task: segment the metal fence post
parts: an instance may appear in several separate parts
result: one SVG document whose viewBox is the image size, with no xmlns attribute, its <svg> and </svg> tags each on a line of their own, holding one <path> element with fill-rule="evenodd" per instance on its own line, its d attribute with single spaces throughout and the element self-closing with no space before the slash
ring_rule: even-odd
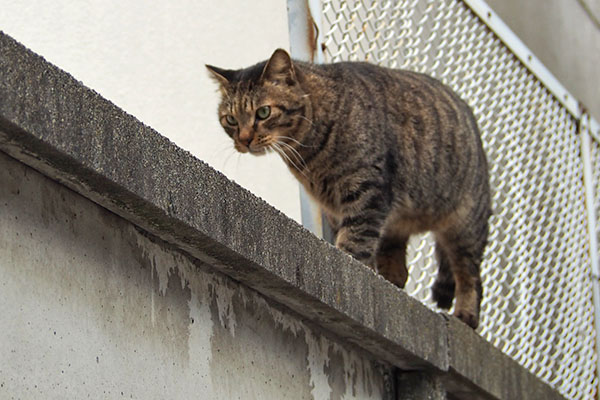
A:
<svg viewBox="0 0 600 400">
<path fill-rule="evenodd" d="M 287 0 L 289 32 L 290 38 L 290 51 L 292 58 L 304 61 L 320 63 L 323 62 L 323 53 L 321 47 L 320 29 L 321 23 L 321 5 L 320 0 Z M 320 210 L 316 204 L 310 197 L 302 185 L 300 185 L 300 197 L 302 225 L 317 236 L 331 241 L 331 236 L 327 224 L 324 220 Z"/>
<path fill-rule="evenodd" d="M 583 163 L 584 180 L 587 215 L 587 221 L 589 237 L 589 244 L 591 268 L 591 275 L 593 295 L 594 319 L 596 334 L 596 350 L 600 349 L 600 263 L 598 249 L 596 202 L 594 191 L 595 187 L 598 183 L 594 181 L 591 152 L 592 140 L 590 133 L 592 122 L 587 114 L 583 114 L 580 123 L 581 150 Z M 596 371 L 600 371 L 600 357 L 598 357 Z M 600 388 L 597 391 L 597 398 L 600 399 Z"/>
</svg>

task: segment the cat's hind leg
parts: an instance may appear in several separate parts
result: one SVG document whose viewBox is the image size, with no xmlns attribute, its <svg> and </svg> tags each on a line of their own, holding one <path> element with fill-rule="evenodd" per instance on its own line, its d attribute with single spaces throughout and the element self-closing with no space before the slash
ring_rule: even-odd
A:
<svg viewBox="0 0 600 400">
<path fill-rule="evenodd" d="M 434 283 L 432 287 L 432 296 L 438 307 L 442 309 L 450 309 L 454 298 L 455 290 L 455 281 L 450 267 L 450 263 L 448 258 L 440 244 L 438 243 L 435 248 L 437 261 L 438 261 L 438 272 Z"/>
<path fill-rule="evenodd" d="M 475 329 L 479 322 L 480 303 L 482 298 L 482 287 L 480 275 L 480 267 L 488 234 L 487 220 L 467 226 L 463 225 L 460 229 L 455 228 L 442 232 L 436 232 L 436 239 L 437 245 L 442 247 L 443 252 L 446 256 L 455 284 L 455 293 L 454 315 L 470 326 Z"/>
<path fill-rule="evenodd" d="M 408 275 L 408 271 L 406 265 L 406 249 L 408 241 L 408 236 L 392 235 L 386 234 L 380 240 L 376 255 L 377 272 L 389 281 L 400 288 L 404 288 Z"/>
</svg>

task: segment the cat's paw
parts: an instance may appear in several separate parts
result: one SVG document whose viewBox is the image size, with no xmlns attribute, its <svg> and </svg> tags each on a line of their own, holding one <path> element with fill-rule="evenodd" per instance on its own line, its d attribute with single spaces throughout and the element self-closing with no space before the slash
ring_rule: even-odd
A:
<svg viewBox="0 0 600 400">
<path fill-rule="evenodd" d="M 376 267 L 376 271 L 387 280 L 399 288 L 403 289 L 408 278 L 408 271 L 403 261 L 403 254 L 399 255 L 395 254 L 389 255 L 390 254 L 377 254 Z"/>
<path fill-rule="evenodd" d="M 454 292 L 455 288 L 454 283 L 448 283 L 436 281 L 432 288 L 432 297 L 435 302 L 439 308 L 447 310 L 451 308 L 454 297 Z"/>
<path fill-rule="evenodd" d="M 456 309 L 454 313 L 454 316 L 458 318 L 472 328 L 475 329 L 478 327 L 479 317 L 475 314 L 466 310 L 460 310 Z"/>
</svg>

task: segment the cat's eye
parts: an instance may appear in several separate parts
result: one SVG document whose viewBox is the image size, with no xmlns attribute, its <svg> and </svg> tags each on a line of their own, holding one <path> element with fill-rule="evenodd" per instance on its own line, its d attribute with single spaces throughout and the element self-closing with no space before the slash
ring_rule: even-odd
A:
<svg viewBox="0 0 600 400">
<path fill-rule="evenodd" d="M 225 118 L 226 122 L 230 125 L 232 126 L 236 126 L 238 123 L 236 119 L 231 115 L 226 115 Z"/>
<path fill-rule="evenodd" d="M 260 107 L 256 112 L 256 114 L 257 118 L 263 120 L 269 117 L 271 112 L 271 107 L 269 106 L 262 106 L 264 107 Z"/>
</svg>

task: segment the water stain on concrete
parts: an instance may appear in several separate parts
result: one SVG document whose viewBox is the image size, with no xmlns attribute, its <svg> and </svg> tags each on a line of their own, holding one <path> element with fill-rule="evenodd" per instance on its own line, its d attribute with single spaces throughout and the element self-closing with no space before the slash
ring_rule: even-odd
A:
<svg viewBox="0 0 600 400">
<path fill-rule="evenodd" d="M 22 343 L 9 342 L 18 350 L 11 354 L 11 382 L 18 382 L 24 376 L 39 383 L 40 394 L 66 393 L 83 398 L 96 388 L 111 394 L 123 392 L 139 398 L 158 398 L 167 393 L 178 398 L 189 398 L 190 393 L 203 393 L 207 398 L 318 399 L 366 398 L 377 390 L 362 390 L 369 385 L 376 387 L 381 383 L 370 361 L 305 323 L 302 318 L 156 238 L 107 210 L 0 153 L 0 184 L 4 189 L 0 193 L 0 275 L 10 288 L 6 304 L 21 303 L 16 315 L 7 309 L 1 318 L 20 321 L 17 327 Z M 0 333 L 0 339 L 14 338 L 15 332 Z M 30 374 L 33 359 L 39 364 L 34 375 Z M 68 382 L 69 388 L 61 387 L 60 382 Z M 36 358 L 27 355 L 35 351 Z"/>
</svg>

